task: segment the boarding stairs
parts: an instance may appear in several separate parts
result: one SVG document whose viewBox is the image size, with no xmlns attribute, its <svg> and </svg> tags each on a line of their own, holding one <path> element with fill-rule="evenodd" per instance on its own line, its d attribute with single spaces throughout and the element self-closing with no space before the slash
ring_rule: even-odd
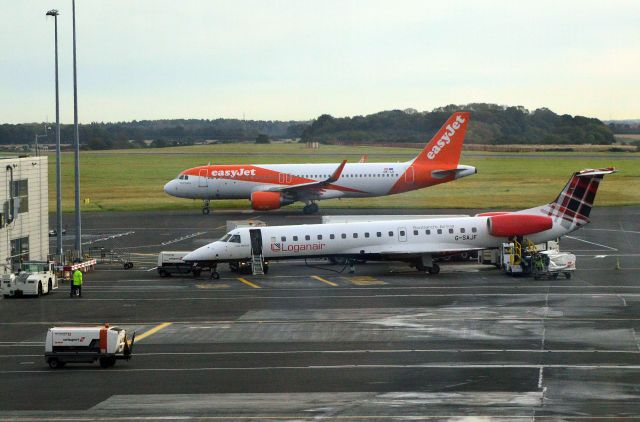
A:
<svg viewBox="0 0 640 422">
<path fill-rule="evenodd" d="M 254 253 L 252 249 L 251 260 L 251 264 L 252 274 L 255 275 L 263 275 L 264 273 L 264 264 L 263 255 L 260 253 Z"/>
</svg>

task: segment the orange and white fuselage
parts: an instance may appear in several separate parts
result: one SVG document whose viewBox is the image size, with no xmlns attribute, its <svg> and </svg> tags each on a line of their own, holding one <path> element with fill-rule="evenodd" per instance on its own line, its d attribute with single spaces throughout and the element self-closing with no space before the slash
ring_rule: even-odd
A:
<svg viewBox="0 0 640 422">
<path fill-rule="evenodd" d="M 164 188 L 165 192 L 173 196 L 184 198 L 209 200 L 222 199 L 250 199 L 253 209 L 260 210 L 276 209 L 300 200 L 310 205 L 319 200 L 339 198 L 358 198 L 390 195 L 423 188 L 450 181 L 476 173 L 475 167 L 458 164 L 469 118 L 469 112 L 454 113 L 419 155 L 410 161 L 399 163 L 363 163 L 287 164 L 253 165 L 210 165 L 195 167 L 184 171 L 175 179 L 167 183 Z"/>
</svg>

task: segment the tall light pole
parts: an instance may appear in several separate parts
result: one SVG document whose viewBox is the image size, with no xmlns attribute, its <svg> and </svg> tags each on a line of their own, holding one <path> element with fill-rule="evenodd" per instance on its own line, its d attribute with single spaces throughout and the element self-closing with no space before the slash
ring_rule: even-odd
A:
<svg viewBox="0 0 640 422">
<path fill-rule="evenodd" d="M 73 74 L 74 96 L 74 143 L 75 148 L 74 152 L 75 172 L 75 219 L 76 225 L 75 244 L 75 248 L 77 252 L 77 257 L 82 259 L 81 228 L 80 193 L 80 179 L 79 156 L 79 139 L 78 116 L 77 93 L 77 77 L 76 54 L 76 30 L 75 7 L 75 0 L 72 0 L 73 41 Z"/>
<path fill-rule="evenodd" d="M 60 264 L 63 264 L 62 235 L 62 221 L 61 198 L 61 168 L 60 145 L 60 130 L 59 107 L 59 93 L 58 70 L 58 41 L 57 22 L 58 10 L 52 9 L 45 14 L 48 16 L 53 16 L 55 25 L 55 85 L 56 107 L 56 214 L 57 226 L 56 253 Z"/>
</svg>

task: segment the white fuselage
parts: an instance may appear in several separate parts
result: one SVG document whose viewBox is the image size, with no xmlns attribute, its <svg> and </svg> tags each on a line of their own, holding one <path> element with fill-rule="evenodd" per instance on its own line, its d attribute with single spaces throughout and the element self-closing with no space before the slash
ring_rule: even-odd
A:
<svg viewBox="0 0 640 422">
<path fill-rule="evenodd" d="M 263 258 L 271 260 L 331 256 L 361 256 L 370 259 L 396 259 L 401 260 L 428 254 L 495 248 L 508 241 L 508 237 L 497 237 L 489 234 L 488 221 L 489 217 L 463 217 L 428 219 L 395 220 L 367 222 L 260 227 Z M 185 256 L 184 260 L 202 262 L 224 262 L 251 258 L 250 228 L 240 228 L 232 231 L 222 240 L 214 242 L 200 248 Z M 526 237 L 536 243 L 555 239 L 569 231 L 554 222 L 552 229 L 531 235 Z"/>
</svg>

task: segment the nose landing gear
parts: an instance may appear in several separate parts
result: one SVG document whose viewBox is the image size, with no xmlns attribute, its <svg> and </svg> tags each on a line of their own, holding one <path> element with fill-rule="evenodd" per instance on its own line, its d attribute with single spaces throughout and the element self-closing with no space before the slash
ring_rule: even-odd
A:
<svg viewBox="0 0 640 422">
<path fill-rule="evenodd" d="M 210 204 L 210 200 L 206 199 L 204 200 L 203 201 L 202 213 L 203 215 L 207 215 L 210 213 L 210 209 L 209 204 Z"/>
</svg>

